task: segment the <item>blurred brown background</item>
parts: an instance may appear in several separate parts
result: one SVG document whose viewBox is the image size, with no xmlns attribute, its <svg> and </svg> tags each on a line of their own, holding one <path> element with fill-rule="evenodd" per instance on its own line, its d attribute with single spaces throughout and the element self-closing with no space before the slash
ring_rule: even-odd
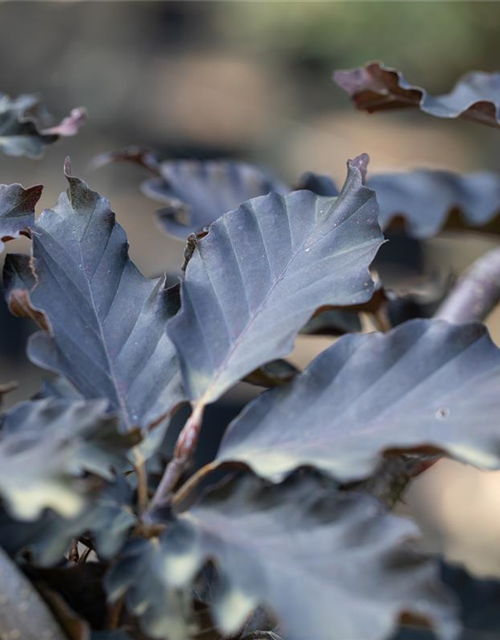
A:
<svg viewBox="0 0 500 640">
<path fill-rule="evenodd" d="M 0 183 L 45 184 L 42 206 L 51 206 L 64 186 L 62 171 L 64 156 L 70 155 L 76 173 L 109 198 L 131 241 L 131 255 L 147 275 L 179 268 L 184 245 L 166 237 L 153 226 L 154 203 L 141 196 L 138 186 L 145 173 L 137 167 L 114 165 L 90 174 L 87 166 L 94 155 L 132 144 L 152 146 L 166 158 L 236 157 L 263 165 L 285 180 L 295 181 L 305 169 L 329 173 L 342 180 L 347 159 L 365 151 L 371 155 L 371 171 L 424 166 L 457 170 L 500 169 L 500 133 L 471 123 L 439 120 L 413 112 L 370 115 L 355 113 L 346 96 L 331 81 L 332 71 L 377 59 L 402 69 L 409 80 L 437 93 L 446 92 L 461 74 L 471 69 L 500 70 L 500 3 L 487 2 L 14 2 L 0 3 L 0 91 L 10 94 L 38 92 L 55 115 L 64 116 L 73 106 L 87 106 L 91 118 L 79 136 L 49 148 L 42 162 L 0 156 Z M 433 548 L 444 547 L 452 557 L 466 559 L 474 570 L 500 575 L 500 484 L 498 474 L 485 474 L 445 461 L 421 478 L 409 494 L 409 506 L 426 528 L 428 544 Z M 421 244 L 419 268 L 428 273 L 459 271 L 497 241 L 477 235 L 447 236 Z M 0 382 L 15 378 L 29 381 L 12 399 L 26 397 L 38 388 L 41 375 L 22 357 L 25 337 L 5 314 L 1 316 L 0 359 L 3 369 Z M 303 339 L 294 357 L 302 365 L 326 345 L 324 339 Z M 413 265 L 400 264 L 392 285 L 404 284 Z M 500 316 L 489 321 L 494 337 L 500 340 Z M 27 245 L 16 241 L 7 250 L 25 250 Z"/>
</svg>

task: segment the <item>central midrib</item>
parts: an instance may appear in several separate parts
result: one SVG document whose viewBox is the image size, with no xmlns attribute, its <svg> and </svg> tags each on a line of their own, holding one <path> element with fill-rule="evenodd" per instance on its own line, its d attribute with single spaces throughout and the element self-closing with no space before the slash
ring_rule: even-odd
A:
<svg viewBox="0 0 500 640">
<path fill-rule="evenodd" d="M 283 269 L 281 273 L 269 290 L 258 307 L 255 313 L 249 320 L 240 334 L 217 369 L 209 385 L 201 398 L 196 403 L 196 405 L 205 406 L 211 401 L 211 391 L 222 374 L 226 365 L 243 341 L 255 321 L 266 305 L 270 297 L 278 285 L 283 279 L 292 263 L 308 242 L 319 224 L 317 220 L 317 210 L 319 201 L 319 197 L 315 201 L 315 223 L 307 236 L 297 249 Z M 336 231 L 360 209 L 358 207 L 339 224 L 329 231 Z M 264 237 L 263 237 L 253 203 L 252 204 L 252 211 L 264 245 Z M 337 207 L 340 196 L 335 199 L 330 216 Z M 286 206 L 288 224 L 290 224 L 290 219 L 288 215 L 288 206 Z M 269 267 L 271 267 L 269 260 L 267 260 Z M 315 242 L 310 246 L 314 246 Z"/>
<path fill-rule="evenodd" d="M 127 429 L 131 431 L 132 425 L 125 400 L 120 393 L 115 381 L 116 377 L 113 362 L 108 350 L 102 324 L 99 317 L 93 294 L 92 284 L 88 277 L 86 269 L 84 271 L 90 299 L 92 311 L 96 320 L 103 349 L 109 368 L 111 376 L 110 377 Z M 86 227 L 83 235 L 78 241 L 80 257 L 82 265 L 86 264 L 82 251 L 82 243 L 90 226 L 97 206 L 97 201 L 89 217 L 89 221 Z M 112 228 L 110 234 L 112 233 Z"/>
</svg>

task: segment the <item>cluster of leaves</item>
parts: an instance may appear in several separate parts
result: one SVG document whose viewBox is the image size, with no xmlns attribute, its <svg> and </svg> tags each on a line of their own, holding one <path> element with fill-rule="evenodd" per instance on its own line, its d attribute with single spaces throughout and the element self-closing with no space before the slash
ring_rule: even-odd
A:
<svg viewBox="0 0 500 640">
<path fill-rule="evenodd" d="M 438 562 L 417 550 L 418 530 L 410 521 L 390 513 L 409 480 L 444 455 L 484 469 L 500 469 L 499 410 L 500 353 L 482 324 L 418 318 L 391 327 L 391 305 L 403 303 L 369 272 L 387 228 L 402 218 L 409 234 L 425 238 L 448 226 L 495 228 L 500 201 L 500 177 L 487 173 L 464 176 L 426 170 L 367 178 L 368 155 L 349 161 L 346 181 L 340 191 L 329 177 L 306 174 L 293 189 L 253 166 L 238 162 L 159 161 L 150 150 L 132 148 L 100 157 L 96 164 L 123 159 L 141 164 L 155 175 L 144 183 L 144 192 L 164 205 L 157 218 L 163 230 L 188 242 L 180 282 L 144 277 L 129 258 L 127 239 L 108 202 L 64 166 L 68 187 L 53 207 L 34 217 L 42 187 L 0 186 L 0 236 L 3 242 L 23 234 L 32 239 L 31 255 L 7 254 L 3 289 L 12 314 L 33 320 L 41 329 L 30 338 L 27 350 L 30 361 L 52 374 L 35 397 L 3 412 L 0 417 L 0 638 L 56 640 L 199 639 L 382 640 L 392 637 L 453 639 L 497 628 L 498 588 L 446 569 L 443 581 Z M 374 64 L 335 76 L 363 110 L 412 106 L 441 117 L 465 116 L 498 127 L 499 75 L 470 75 L 449 95 L 434 99 L 409 84 L 396 72 Z M 241 380 L 267 387 L 228 427 L 213 461 L 193 473 L 191 464 L 206 409 Z M 45 143 L 78 128 L 81 111 L 52 130 L 41 129 L 28 114 L 34 100 L 25 97 L 4 103 L 1 144 L 7 153 L 37 154 Z M 301 372 L 286 361 L 300 332 L 342 336 Z M 461 609 L 454 593 L 465 587 L 484 594 L 484 621 Z M 164 442 L 175 412 L 186 403 L 192 411 L 166 461 Z M 382 331 L 363 334 L 360 318 L 369 316 Z"/>
</svg>

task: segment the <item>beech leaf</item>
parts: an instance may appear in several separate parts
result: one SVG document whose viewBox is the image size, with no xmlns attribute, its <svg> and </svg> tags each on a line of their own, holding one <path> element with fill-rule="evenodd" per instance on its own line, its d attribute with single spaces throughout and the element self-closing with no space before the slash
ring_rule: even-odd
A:
<svg viewBox="0 0 500 640">
<path fill-rule="evenodd" d="M 449 93 L 433 97 L 422 88 L 410 84 L 398 70 L 385 66 L 377 61 L 355 69 L 334 71 L 334 80 L 352 99 L 358 109 L 371 113 L 390 109 L 407 108 L 416 108 L 427 114 L 442 118 L 464 118 L 495 127 L 500 127 L 500 73 L 470 72 L 463 76 Z"/>
<path fill-rule="evenodd" d="M 442 229 L 471 228 L 483 228 L 489 232 L 500 233 L 500 225 L 496 219 L 500 213 L 500 174 L 486 171 L 462 175 L 447 171 L 419 169 L 407 172 L 375 174 L 367 180 L 367 186 L 375 191 L 380 210 L 379 222 L 383 230 L 397 223 L 400 218 L 404 221 L 406 231 L 410 236 L 418 238 L 427 238 L 438 234 Z M 310 190 L 319 195 L 334 195 L 338 192 L 335 183 L 329 176 L 307 173 L 300 179 L 300 188 Z"/>
<path fill-rule="evenodd" d="M 29 235 L 29 228 L 34 224 L 35 206 L 41 197 L 43 186 L 36 186 L 26 189 L 17 183 L 12 185 L 0 185 L 0 252 L 4 249 L 4 243 L 8 240 L 17 238 L 22 234 Z"/>
<path fill-rule="evenodd" d="M 85 486 L 89 485 L 87 492 L 92 489 L 91 478 L 81 479 L 84 471 L 109 479 L 114 479 L 114 471 L 130 467 L 126 453 L 138 440 L 130 434 L 122 435 L 118 433 L 118 419 L 106 412 L 107 401 L 71 401 L 47 399 L 20 403 L 0 416 L 0 494 L 14 516 L 20 519 L 35 520 L 45 507 L 51 507 L 64 517 L 71 517 L 81 512 L 86 502 Z"/>
<path fill-rule="evenodd" d="M 325 489 L 320 478 L 299 475 L 278 486 L 270 486 L 252 476 L 246 475 L 212 491 L 188 512 L 179 515 L 159 538 L 130 544 L 130 549 L 107 576 L 108 591 L 115 597 L 126 592 L 129 601 L 140 603 L 148 624 L 145 628 L 148 632 L 166 616 L 162 604 L 173 590 L 188 586 L 208 559 L 215 562 L 220 578 L 213 592 L 215 619 L 222 632 L 231 636 L 239 630 L 251 612 L 260 604 L 270 607 L 281 623 L 287 640 L 344 640 L 348 639 L 381 640 L 388 637 L 403 612 L 411 612 L 427 619 L 441 638 L 456 638 L 457 627 L 453 602 L 439 585 L 433 563 L 417 553 L 408 540 L 416 535 L 416 527 L 408 520 L 388 515 L 376 501 L 365 495 L 336 493 Z M 138 545 L 143 553 L 153 555 L 155 559 L 145 571 Z"/>
<path fill-rule="evenodd" d="M 158 168 L 159 176 L 145 181 L 141 187 L 145 195 L 167 206 L 157 212 L 159 224 L 169 234 L 185 239 L 191 233 L 196 233 L 207 227 L 224 213 L 236 209 L 244 202 L 261 195 L 265 195 L 272 191 L 285 194 L 289 189 L 260 169 L 244 162 L 214 160 L 208 161 L 183 160 L 162 162 Z"/>
<path fill-rule="evenodd" d="M 137 538 L 128 542 L 118 559 L 105 578 L 105 586 L 110 601 L 115 602 L 126 594 L 127 609 L 139 619 L 141 627 L 150 637 L 162 639 L 168 637 L 169 640 L 186 640 L 194 635 L 196 631 L 191 619 L 192 592 L 187 582 L 184 588 L 178 589 L 170 584 L 168 576 L 168 556 L 165 552 L 165 541 L 154 537 L 152 538 Z M 176 551 L 183 550 L 178 556 L 181 565 L 185 559 L 191 565 L 191 557 L 184 555 L 184 549 L 190 554 L 189 542 L 169 536 L 172 544 L 169 552 L 175 555 Z"/>
<path fill-rule="evenodd" d="M 10 559 L 0 547 L 0 638 L 27 640 L 67 640 L 67 637 L 55 620 L 49 608 L 30 582 Z"/>
<path fill-rule="evenodd" d="M 150 279 L 143 277 L 128 256 L 128 243 L 123 228 L 118 224 L 107 200 L 89 189 L 85 182 L 71 176 L 66 165 L 66 176 L 69 183 L 68 192 L 61 195 L 55 207 L 44 211 L 33 228 L 33 257 L 9 255 L 6 260 L 4 279 L 10 308 L 15 314 L 33 317 L 45 331 L 35 334 L 29 342 L 28 355 L 35 364 L 66 376 L 87 399 L 106 397 L 112 410 L 118 411 L 126 428 L 147 427 L 162 420 L 184 397 L 174 348 L 166 333 L 166 322 L 177 310 L 178 297 L 167 289 L 165 278 Z"/>
<path fill-rule="evenodd" d="M 0 545 L 12 556 L 28 550 L 36 563 L 41 566 L 53 566 L 63 559 L 72 541 L 84 534 L 92 536 L 99 555 L 103 558 L 110 558 L 121 549 L 130 530 L 137 522 L 130 506 L 132 499 L 132 491 L 126 480 L 118 477 L 113 484 L 106 484 L 103 489 L 88 496 L 83 510 L 75 517 L 63 517 L 51 509 L 46 509 L 39 518 L 31 522 L 19 521 L 5 512 L 0 511 Z"/>
<path fill-rule="evenodd" d="M 265 363 L 287 355 L 293 348 L 295 336 L 319 307 L 331 305 L 348 306 L 365 302 L 372 296 L 373 285 L 368 268 L 383 240 L 377 221 L 378 210 L 374 193 L 363 185 L 360 170 L 350 163 L 346 183 L 339 198 L 322 198 L 306 191 L 297 191 L 285 196 L 274 193 L 248 201 L 237 210 L 228 213 L 211 225 L 208 235 L 198 241 L 181 285 L 182 310 L 168 323 L 168 331 L 179 356 L 185 388 L 192 402 L 201 407 L 214 401 L 239 380 Z"/>
<path fill-rule="evenodd" d="M 500 581 L 492 579 L 482 579 L 469 574 L 461 567 L 441 563 L 441 581 L 450 588 L 459 599 L 461 607 L 461 613 L 460 617 L 463 630 L 459 640 L 497 640 L 500 627 L 500 621 L 498 613 L 500 604 Z M 404 625 L 392 640 L 435 640 L 435 637 L 430 630 L 417 629 Z"/>
<path fill-rule="evenodd" d="M 231 424 L 222 441 L 217 461 L 243 461 L 260 475 L 277 482 L 298 466 L 311 465 L 345 482 L 370 476 L 386 451 L 437 451 L 446 453 L 455 459 L 487 469 L 500 469 L 500 439 L 497 427 L 497 415 L 500 407 L 497 390 L 500 380 L 500 351 L 492 342 L 483 324 L 453 325 L 441 320 L 412 320 L 385 334 L 346 335 L 323 352 L 287 386 L 274 389 L 259 396 Z"/>
<path fill-rule="evenodd" d="M 25 156 L 33 158 L 41 157 L 46 146 L 54 143 L 61 137 L 75 136 L 86 120 L 87 114 L 85 108 L 75 108 L 60 124 L 50 127 L 46 126 L 48 115 L 37 97 L 32 95 L 23 95 L 11 100 L 6 94 L 0 94 L 0 149 L 10 156 Z"/>
</svg>

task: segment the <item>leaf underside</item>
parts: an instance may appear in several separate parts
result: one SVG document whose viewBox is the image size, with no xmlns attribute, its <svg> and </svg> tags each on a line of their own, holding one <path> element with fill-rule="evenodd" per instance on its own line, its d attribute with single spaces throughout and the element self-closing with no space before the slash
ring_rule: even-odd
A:
<svg viewBox="0 0 500 640">
<path fill-rule="evenodd" d="M 194 254 L 188 264 L 181 290 L 182 310 L 168 323 L 168 332 L 179 355 L 185 388 L 191 400 L 202 405 L 214 401 L 239 380 L 266 362 L 285 356 L 292 350 L 295 336 L 319 307 L 330 305 L 349 306 L 367 301 L 372 295 L 373 285 L 368 268 L 383 240 L 377 221 L 378 210 L 373 192 L 362 185 L 360 170 L 350 165 L 347 180 L 341 195 L 337 199 L 319 197 L 309 192 L 299 191 L 283 196 L 274 193 L 247 202 L 238 209 L 223 216 L 212 225 L 208 234 L 197 243 Z"/>
<path fill-rule="evenodd" d="M 334 80 L 353 100 L 357 108 L 371 113 L 391 109 L 416 108 L 425 113 L 442 118 L 464 118 L 496 128 L 500 127 L 500 73 L 471 72 L 462 77 L 449 93 L 434 97 L 427 94 L 424 89 L 410 84 L 398 70 L 374 62 L 362 67 L 349 70 L 339 70 L 334 73 Z"/>
<path fill-rule="evenodd" d="M 207 227 L 224 213 L 234 210 L 246 201 L 273 191 L 280 193 L 288 191 L 287 187 L 258 168 L 243 162 L 213 160 L 209 161 L 183 160 L 163 162 L 158 167 L 159 177 L 148 179 L 141 185 L 145 195 L 167 206 L 157 212 L 157 218 L 160 225 L 168 234 L 184 239 L 191 233 L 196 233 Z"/>
<path fill-rule="evenodd" d="M 10 99 L 6 94 L 0 94 L 0 149 L 6 154 L 12 156 L 26 156 L 32 158 L 40 158 L 46 146 L 55 143 L 61 137 L 76 135 L 80 127 L 84 124 L 86 117 L 86 111 L 82 108 L 73 109 L 69 116 L 64 119 L 60 124 L 53 127 L 46 126 L 50 119 L 36 96 L 30 95 L 22 95 L 15 99 Z"/>
<path fill-rule="evenodd" d="M 415 320 L 403 324 L 386 334 L 347 335 L 343 337 L 317 357 L 308 368 L 288 385 L 262 394 L 233 421 L 222 441 L 216 460 L 244 462 L 261 476 L 277 481 L 297 467 L 310 464 L 344 482 L 368 477 L 374 470 L 385 451 L 441 451 L 463 462 L 489 469 L 500 469 L 500 439 L 497 432 L 498 396 L 496 390 L 500 382 L 500 351 L 491 341 L 484 326 L 479 324 L 454 325 L 438 320 Z"/>
</svg>

